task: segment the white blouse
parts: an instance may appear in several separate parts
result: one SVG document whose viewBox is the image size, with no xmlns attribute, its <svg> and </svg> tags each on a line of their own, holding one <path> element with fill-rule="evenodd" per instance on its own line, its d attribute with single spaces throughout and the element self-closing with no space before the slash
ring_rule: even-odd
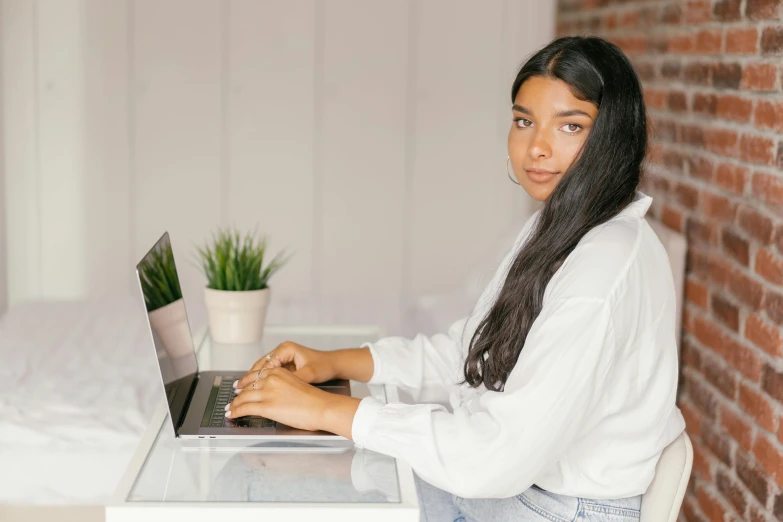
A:
<svg viewBox="0 0 783 522">
<path fill-rule="evenodd" d="M 372 397 L 362 398 L 352 424 L 352 438 L 357 446 L 402 459 L 428 483 L 464 498 L 502 498 L 519 494 L 534 485 L 558 494 L 599 499 L 628 497 L 643 493 L 649 485 L 662 450 L 684 430 L 685 422 L 675 403 L 678 374 L 675 323 L 675 289 L 666 251 L 644 217 L 653 199 L 638 191 L 635 200 L 614 218 L 588 232 L 555 273 L 546 288 L 541 313 L 533 323 L 518 360 L 501 392 L 456 384 L 463 379 L 463 364 L 473 332 L 495 299 L 511 262 L 529 235 L 540 211 L 530 217 L 477 303 L 472 314 L 452 324 L 446 333 L 412 338 L 390 337 L 361 345 L 370 349 L 375 368 L 370 383 L 390 383 L 413 394 L 448 397 L 451 411 L 438 402 L 413 404 L 383 403 Z"/>
</svg>

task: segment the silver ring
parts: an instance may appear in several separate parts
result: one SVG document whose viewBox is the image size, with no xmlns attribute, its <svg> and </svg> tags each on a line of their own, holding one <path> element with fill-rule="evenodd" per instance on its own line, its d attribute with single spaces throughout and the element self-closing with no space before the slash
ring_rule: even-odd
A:
<svg viewBox="0 0 783 522">
<path fill-rule="evenodd" d="M 266 356 L 265 360 L 269 362 L 270 360 L 271 362 L 271 358 L 272 354 L 271 353 Z"/>
<path fill-rule="evenodd" d="M 255 390 L 256 388 L 256 384 L 258 381 L 259 380 L 255 380 L 252 385 L 252 389 Z"/>
<path fill-rule="evenodd" d="M 265 370 L 270 368 L 263 367 L 258 370 L 258 375 L 256 381 L 261 379 L 261 373 L 264 369 Z"/>
</svg>

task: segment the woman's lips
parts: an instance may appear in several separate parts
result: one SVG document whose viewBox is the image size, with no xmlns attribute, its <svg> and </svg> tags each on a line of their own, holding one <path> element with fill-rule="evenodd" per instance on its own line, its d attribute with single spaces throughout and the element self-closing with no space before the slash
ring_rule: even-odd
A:
<svg viewBox="0 0 783 522">
<path fill-rule="evenodd" d="M 540 183 L 545 183 L 553 179 L 558 173 L 546 172 L 538 172 L 525 169 L 528 176 L 533 182 Z"/>
</svg>

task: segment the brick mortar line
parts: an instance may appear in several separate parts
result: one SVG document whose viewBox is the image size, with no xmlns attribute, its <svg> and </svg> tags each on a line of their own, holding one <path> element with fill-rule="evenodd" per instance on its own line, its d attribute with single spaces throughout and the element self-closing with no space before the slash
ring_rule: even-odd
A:
<svg viewBox="0 0 783 522">
<path fill-rule="evenodd" d="M 746 336 L 745 325 L 749 315 L 756 312 L 764 321 L 769 323 L 774 328 L 778 328 L 774 320 L 768 317 L 763 310 L 751 310 L 747 304 L 731 302 L 731 304 L 736 305 L 738 312 L 743 316 L 739 326 L 741 331 L 733 333 L 743 341 L 746 341 L 753 349 L 763 356 L 772 368 L 778 369 L 777 365 L 780 358 L 768 353 L 767 351 L 757 345 L 750 339 Z M 694 275 L 694 279 L 709 289 L 711 293 L 715 293 L 715 287 L 708 281 L 704 281 Z M 709 317 L 715 320 L 716 324 L 723 324 L 719 317 Z M 701 308 L 693 302 L 686 302 L 700 310 Z M 731 299 L 736 299 L 733 295 Z M 777 401 L 782 403 L 783 405 L 783 401 Z"/>
<path fill-rule="evenodd" d="M 652 80 L 641 80 L 642 88 L 649 88 L 659 90 L 671 90 L 673 86 L 684 88 L 686 87 L 697 88 L 702 92 L 706 93 L 715 94 L 738 95 L 742 93 L 748 93 L 754 96 L 760 96 L 774 98 L 783 95 L 783 87 L 779 86 L 779 80 L 780 74 L 775 74 L 775 86 L 770 89 L 763 90 L 752 88 L 747 88 L 740 86 L 738 88 L 718 87 L 696 83 L 687 83 L 683 80 L 675 79 L 663 78 Z M 773 63 L 761 62 L 747 62 L 741 66 L 750 65 L 777 65 Z M 650 110 L 666 110 L 664 109 L 658 109 L 650 108 Z M 783 67 L 779 67 L 781 71 L 783 75 Z"/>
<path fill-rule="evenodd" d="M 663 174 L 664 179 L 680 182 L 686 180 L 690 182 L 689 184 L 702 189 L 709 189 L 708 192 L 713 193 L 716 189 L 725 191 L 722 187 L 712 184 L 697 177 L 690 176 L 679 178 L 672 178 L 670 173 L 672 170 L 664 165 L 652 164 L 647 167 L 648 174 Z M 751 199 L 755 197 L 752 193 L 752 174 L 748 176 L 748 185 L 744 190 L 751 192 L 740 194 L 727 191 L 720 194 L 736 203 L 739 197 L 739 202 L 746 203 L 753 200 Z M 777 169 L 755 167 L 747 169 L 764 174 L 770 174 L 776 178 L 781 178 L 782 173 Z M 712 219 L 705 215 L 699 210 L 694 210 L 683 206 L 683 210 L 689 212 L 696 213 Z M 770 210 L 771 216 L 766 216 L 773 220 L 778 221 L 782 218 Z M 736 165 L 743 168 L 747 168 L 746 164 Z M 750 207 L 754 209 L 758 211 L 757 207 Z M 674 202 L 681 206 L 676 200 Z M 755 238 L 751 238 L 758 242 Z"/>
<path fill-rule="evenodd" d="M 651 164 L 646 167 L 649 174 L 657 173 L 674 181 L 688 180 L 693 182 L 692 184 L 701 187 L 724 191 L 726 195 L 735 198 L 756 198 L 752 193 L 752 173 L 757 171 L 766 174 L 771 174 L 773 177 L 780 178 L 783 173 L 780 170 L 773 167 L 765 167 L 754 164 L 749 165 L 739 160 L 734 162 L 724 161 L 718 162 L 729 164 L 734 167 L 744 168 L 752 172 L 748 177 L 749 186 L 743 190 L 751 189 L 751 192 L 740 194 L 728 191 L 724 188 L 718 185 L 705 181 L 698 177 L 691 176 L 690 174 L 681 178 L 677 177 L 673 177 L 671 168 L 661 164 Z M 770 218 L 779 221 L 782 217 L 774 213 L 774 211 L 765 211 L 771 213 Z M 698 156 L 704 159 L 713 159 L 713 157 L 706 154 Z M 674 146 L 670 147 L 677 152 L 684 152 Z"/>
<path fill-rule="evenodd" d="M 724 35 L 730 30 L 757 28 L 759 36 L 757 42 L 761 44 L 761 34 L 768 28 L 777 28 L 783 25 L 783 18 L 766 18 L 756 19 L 742 18 L 738 20 L 725 21 L 711 20 L 706 22 L 690 23 L 684 21 L 678 24 L 672 24 L 656 23 L 649 27 L 638 27 L 634 28 L 625 26 L 612 29 L 606 28 L 600 28 L 595 31 L 585 27 L 576 31 L 587 32 L 594 36 L 600 36 L 609 39 L 613 37 L 644 36 L 648 39 L 661 36 L 690 36 L 695 39 L 698 33 L 703 31 L 718 30 Z M 557 22 L 570 22 L 580 20 L 587 20 L 584 17 L 580 18 L 573 15 L 560 15 Z"/>
<path fill-rule="evenodd" d="M 754 429 L 751 450 L 749 451 L 744 450 L 722 425 L 722 417 L 720 408 L 718 408 L 714 419 L 705 415 L 693 401 L 690 395 L 686 395 L 688 405 L 701 414 L 702 418 L 700 422 L 703 424 L 707 421 L 716 435 L 724 435 L 731 445 L 730 452 L 736 467 L 736 454 L 738 449 L 750 457 L 759 467 L 764 468 L 757 458 L 753 450 L 757 436 L 764 436 L 763 433 L 771 433 L 757 425 L 754 419 L 748 419 L 744 414 L 740 415 Z M 682 369 L 690 377 L 711 392 L 721 407 L 728 405 L 733 412 L 734 408 L 729 406 L 737 403 L 728 399 L 704 376 L 690 367 Z M 771 476 L 766 476 L 771 486 L 773 496 L 783 491 L 777 484 Z M 699 441 L 717 461 L 725 465 L 718 455 L 714 454 L 699 433 Z M 770 443 L 779 453 L 783 453 L 783 447 L 777 438 L 775 433 Z M 734 471 L 733 467 L 728 470 Z"/>
<path fill-rule="evenodd" d="M 716 456 L 704 442 L 700 442 L 712 461 L 713 468 L 719 468 L 732 478 L 737 485 L 745 493 L 744 498 L 746 506 L 745 510 L 749 512 L 751 503 L 765 515 L 769 512 L 766 506 L 762 505 L 745 483 L 739 476 L 735 469 L 727 467 L 725 463 Z M 720 500 L 729 504 L 729 513 L 737 513 L 737 511 L 732 503 L 728 501 L 721 491 L 718 489 L 717 480 L 713 482 L 700 478 L 697 483 L 702 489 L 711 490 L 717 497 Z M 773 491 L 768 491 L 767 502 L 774 502 L 775 497 L 781 494 L 773 489 Z M 702 515 L 704 513 L 694 495 L 693 500 Z M 717 479 L 717 469 L 713 469 L 713 471 Z M 739 516 L 744 516 L 744 513 L 740 513 Z"/>
<path fill-rule="evenodd" d="M 744 101 L 752 101 L 755 109 L 756 101 L 767 101 L 778 102 L 783 101 L 783 90 L 777 91 L 755 91 L 744 89 L 729 89 L 719 88 L 699 84 L 687 83 L 677 80 L 673 80 L 667 85 L 655 85 L 648 83 L 643 83 L 643 90 L 651 90 L 667 94 L 673 92 L 682 92 L 690 95 L 701 94 L 727 97 L 734 97 L 739 98 Z M 677 115 L 691 113 L 700 115 L 704 113 L 698 112 L 691 108 L 683 112 L 674 112 L 672 109 L 652 107 L 645 104 L 648 113 L 669 113 Z"/>
<path fill-rule="evenodd" d="M 716 225 L 722 229 L 728 229 L 732 234 L 737 235 L 748 243 L 748 247 L 752 252 L 749 251 L 748 266 L 744 267 L 739 261 L 732 260 L 733 263 L 752 271 L 752 273 L 758 275 L 764 283 L 770 285 L 771 289 L 779 293 L 783 293 L 783 285 L 767 279 L 762 275 L 757 273 L 755 269 L 755 256 L 759 250 L 763 249 L 769 252 L 775 260 L 779 260 L 783 259 L 783 254 L 776 250 L 774 241 L 768 244 L 764 244 L 756 238 L 748 234 L 739 222 L 739 212 L 731 221 L 726 221 Z M 665 205 L 674 210 L 679 212 L 684 218 L 699 217 L 699 221 L 714 221 L 703 213 L 686 208 L 676 201 L 661 201 L 660 204 Z M 714 245 L 708 244 L 704 246 L 712 248 L 718 248 L 723 245 L 721 241 L 721 245 Z M 687 236 L 687 223 L 685 223 L 683 234 Z M 726 197 L 726 199 L 732 199 L 722 194 L 717 194 L 721 197 Z"/>
<path fill-rule="evenodd" d="M 719 389 L 704 376 L 699 375 L 723 398 L 730 404 L 738 404 L 740 390 L 739 385 L 744 376 L 719 354 L 715 352 L 710 347 L 703 348 L 696 338 L 696 345 L 699 351 L 700 359 L 705 359 L 714 365 L 716 365 L 728 373 L 732 373 L 729 370 L 733 371 L 734 376 L 738 378 L 736 380 L 737 388 L 736 392 L 737 398 L 728 398 L 723 391 Z M 752 419 L 745 419 L 750 421 L 750 424 L 756 427 Z"/>
<path fill-rule="evenodd" d="M 687 370 L 702 379 L 725 400 L 726 404 L 739 406 L 739 384 L 746 384 L 748 388 L 775 403 L 779 405 L 783 405 L 776 399 L 768 395 L 766 391 L 755 383 L 748 381 L 746 377 L 722 357 L 711 348 L 703 345 L 693 334 L 688 334 L 696 339 L 690 339 L 691 344 L 694 345 L 699 352 L 699 356 L 702 357 L 707 354 L 707 358 L 713 363 L 722 365 L 724 370 L 736 370 L 738 390 L 737 388 L 737 399 L 729 399 L 719 390 L 703 375 L 689 366 L 683 367 L 683 371 Z M 783 454 L 783 444 L 777 438 L 777 432 L 772 432 L 765 429 L 758 425 L 754 419 L 750 417 L 740 409 L 739 416 L 754 428 L 753 439 L 757 435 L 757 431 L 762 431 L 773 436 L 775 443 Z M 738 414 L 733 406 L 732 409 L 733 413 Z"/>
<path fill-rule="evenodd" d="M 736 470 L 736 456 L 735 459 L 735 467 L 730 467 L 717 456 L 713 452 L 709 446 L 699 437 L 696 443 L 700 445 L 707 454 L 713 469 L 713 473 L 716 478 L 715 482 L 710 480 L 712 477 L 705 478 L 697 477 L 698 484 L 705 488 L 714 488 L 721 499 L 728 501 L 720 490 L 717 489 L 717 472 L 719 468 L 722 471 L 735 482 L 735 484 L 742 490 L 747 505 L 746 510 L 748 510 L 751 503 L 763 512 L 767 511 L 766 507 L 762 505 L 743 480 L 739 476 Z M 773 503 L 775 498 L 783 494 L 783 491 L 777 485 L 771 477 L 765 475 L 768 487 L 768 502 Z M 750 454 L 756 464 L 763 470 L 763 466 L 755 460 L 755 455 Z M 729 502 L 730 512 L 737 513 L 733 505 Z M 736 441 L 726 434 L 727 438 L 736 445 Z"/>
<path fill-rule="evenodd" d="M 759 208 L 745 204 L 751 201 L 752 195 L 739 195 L 728 192 L 720 192 L 726 190 L 716 185 L 712 185 L 698 178 L 692 177 L 677 178 L 673 180 L 669 177 L 661 177 L 669 181 L 675 181 L 679 183 L 684 180 L 688 181 L 690 186 L 729 199 L 732 203 L 740 204 L 755 211 L 761 215 L 773 221 L 780 221 L 780 217 L 774 215 L 771 217 L 764 214 L 771 211 L 760 212 Z M 726 221 L 721 225 L 732 224 L 732 231 L 740 234 L 742 238 L 747 240 L 749 244 L 766 248 L 772 252 L 776 257 L 781 257 L 781 254 L 776 252 L 774 239 L 769 243 L 764 244 L 756 238 L 746 233 L 739 223 L 739 213 L 730 221 Z M 694 214 L 714 223 L 714 218 L 710 218 L 699 209 L 693 210 L 683 205 L 674 198 L 667 200 L 663 197 L 659 197 L 661 204 L 666 204 L 671 208 L 680 211 L 685 217 Z M 773 289 L 783 290 L 783 286 L 777 284 L 762 277 L 761 280 L 773 286 Z M 659 166 L 651 166 L 647 172 L 652 175 L 661 170 Z"/>
<path fill-rule="evenodd" d="M 753 189 L 750 185 L 753 171 L 764 171 L 763 174 L 770 174 L 774 177 L 780 177 L 783 173 L 781 170 L 773 166 L 751 163 L 749 163 L 739 158 L 732 156 L 724 156 L 712 151 L 706 149 L 702 149 L 692 145 L 682 144 L 676 142 L 662 141 L 654 141 L 653 145 L 659 145 L 663 148 L 703 159 L 709 160 L 717 166 L 721 164 L 727 164 L 733 167 L 741 168 L 752 171 L 748 177 L 749 186 L 744 190 Z M 687 178 L 725 192 L 729 195 L 737 197 L 756 197 L 750 192 L 743 192 L 741 195 L 730 191 L 716 184 L 705 181 L 698 177 L 692 177 L 689 170 Z M 672 172 L 670 167 L 664 164 L 649 162 L 646 166 L 648 170 L 661 170 L 663 174 Z M 772 212 L 772 217 L 781 218 Z"/>
<path fill-rule="evenodd" d="M 710 94 L 718 96 L 734 96 L 742 98 L 748 97 L 765 101 L 779 101 L 783 100 L 783 89 L 776 87 L 772 90 L 755 90 L 743 88 L 732 89 L 689 83 L 678 80 L 672 80 L 667 83 L 662 80 L 659 82 L 642 82 L 643 89 L 667 92 L 671 92 L 675 90 L 687 91 L 693 94 Z M 671 112 L 671 109 L 662 109 L 646 106 L 649 111 L 663 112 L 667 111 Z M 683 114 L 673 112 L 673 114 Z M 783 68 L 780 73 L 783 74 Z"/>
<path fill-rule="evenodd" d="M 768 434 L 772 437 L 774 445 L 782 455 L 783 453 L 783 445 L 777 437 L 777 432 L 771 432 L 758 425 L 756 420 L 743 415 L 743 419 L 756 429 L 753 439 L 755 440 L 755 436 L 761 431 Z M 683 372 L 690 372 L 698 375 L 700 379 L 709 384 L 710 390 L 714 390 L 727 404 L 739 404 L 739 396 L 736 400 L 728 398 L 704 377 L 691 367 L 683 367 Z M 737 370 L 738 386 L 741 382 L 745 384 L 755 392 L 770 400 L 774 404 L 779 406 L 781 403 L 767 394 L 762 388 L 754 389 L 756 384 L 748 381 L 742 373 Z M 704 346 L 696 340 L 691 342 L 700 348 L 700 352 L 706 351 L 712 351 L 712 349 Z M 726 362 L 721 355 L 714 352 L 712 357 L 719 359 L 731 369 L 730 363 Z M 715 422 L 721 422 L 717 418 Z M 704 354 L 700 353 L 700 357 Z M 739 394 L 739 387 L 737 393 Z"/>
<path fill-rule="evenodd" d="M 754 309 L 746 303 L 742 303 L 739 309 L 758 313 L 772 323 L 771 326 L 779 328 L 777 321 L 767 315 L 765 308 Z M 749 274 L 745 273 L 744 275 L 751 275 L 749 278 L 757 282 L 772 284 L 772 283 L 763 278 L 759 281 L 759 276 L 754 271 Z M 697 278 L 701 282 L 712 291 L 718 290 L 723 293 L 723 289 L 717 288 L 710 281 L 703 281 Z M 749 339 L 746 337 L 742 337 L 741 339 L 749 342 L 751 346 L 763 353 L 769 355 L 764 349 L 759 347 Z M 724 254 L 724 252 L 718 251 L 712 246 L 708 246 L 710 251 L 709 253 Z M 747 268 L 740 265 L 731 264 L 733 268 L 740 267 L 744 269 Z M 776 361 L 779 359 L 783 361 L 780 357 L 775 357 L 772 361 Z M 764 304 L 764 298 L 762 298 L 762 304 Z M 772 366 L 778 368 L 775 364 Z M 747 267 L 749 270 L 751 267 Z M 775 290 L 780 287 L 776 287 Z"/>
<path fill-rule="evenodd" d="M 783 130 L 777 131 L 773 128 L 760 128 L 754 123 L 743 123 L 718 116 L 708 117 L 701 116 L 701 113 L 688 111 L 681 113 L 664 112 L 660 109 L 648 109 L 648 115 L 655 118 L 658 122 L 679 124 L 698 125 L 704 130 L 735 131 L 744 135 L 770 139 L 774 144 L 783 138 Z M 670 143 L 678 143 L 673 141 L 666 141 L 653 134 L 653 143 L 665 144 Z M 680 146 L 698 149 L 697 145 L 682 142 Z M 653 132 L 657 130 L 656 123 L 650 122 L 649 126 Z M 751 112 L 755 112 L 757 106 L 754 102 Z M 691 117 L 687 119 L 679 117 L 680 115 Z M 783 96 L 781 96 L 781 102 L 783 102 Z M 668 117 L 669 114 L 676 117 Z M 723 125 L 715 125 L 717 123 Z M 711 151 L 706 151 L 717 154 Z"/>
<path fill-rule="evenodd" d="M 699 157 L 714 160 L 720 158 L 727 160 L 731 159 L 735 162 L 725 161 L 713 161 L 716 165 L 720 163 L 728 163 L 736 167 L 740 167 L 752 171 L 748 177 L 749 186 L 745 190 L 751 189 L 749 193 L 738 194 L 731 192 L 727 192 L 736 197 L 755 197 L 752 192 L 752 179 L 754 172 L 760 172 L 771 176 L 775 178 L 783 178 L 783 170 L 773 166 L 753 163 L 749 163 L 739 158 L 722 156 L 706 149 L 698 149 L 699 151 L 703 150 L 704 154 L 699 154 Z M 660 145 L 666 149 L 683 154 L 692 154 L 697 151 L 690 150 L 691 145 L 684 145 L 673 142 L 659 142 L 655 145 Z M 647 167 L 649 169 L 671 172 L 672 167 L 663 164 L 651 162 Z M 692 177 L 688 174 L 688 178 L 717 188 L 723 190 L 727 190 L 719 186 L 707 182 L 697 177 Z"/>
<path fill-rule="evenodd" d="M 712 461 L 716 478 L 717 478 L 717 468 L 719 468 L 729 476 L 745 494 L 744 499 L 746 503 L 746 512 L 750 510 L 750 504 L 753 503 L 757 509 L 761 510 L 763 515 L 768 512 L 768 508 L 762 505 L 745 483 L 738 475 L 734 468 L 730 468 L 719 458 L 712 453 L 711 449 L 705 444 L 701 442 Z M 718 501 L 726 502 L 729 507 L 726 511 L 732 514 L 736 514 L 743 517 L 745 513 L 738 513 L 735 507 L 723 494 L 717 487 L 717 480 L 713 482 L 700 478 L 698 484 L 702 489 L 709 490 L 716 494 Z M 773 490 L 768 494 L 768 502 L 773 502 L 775 497 L 780 493 Z M 697 500 L 694 495 L 693 499 L 699 511 L 703 514 Z"/>
<path fill-rule="evenodd" d="M 647 111 L 649 116 L 658 117 L 661 122 L 660 116 L 670 115 L 675 116 L 677 121 L 673 123 L 702 124 L 717 123 L 720 125 L 708 125 L 706 130 L 733 131 L 742 132 L 742 134 L 760 137 L 770 138 L 773 144 L 783 139 L 783 131 L 776 131 L 773 127 L 772 129 L 756 127 L 754 123 L 744 123 L 733 120 L 725 119 L 719 116 L 707 117 L 702 116 L 700 112 L 695 112 L 691 109 L 679 113 L 664 109 L 654 109 L 648 108 Z M 755 109 L 758 107 L 755 101 L 752 105 L 751 116 L 754 116 Z M 695 145 L 687 144 L 683 145 L 696 148 Z M 783 93 L 778 101 L 783 102 Z M 694 94 L 686 92 L 684 94 Z"/>
<path fill-rule="evenodd" d="M 673 53 L 657 54 L 642 53 L 638 54 L 627 54 L 633 66 L 647 64 L 659 66 L 667 62 L 672 62 L 678 59 L 682 59 L 681 67 L 694 64 L 713 65 L 723 64 L 728 65 L 736 64 L 741 66 L 754 65 L 771 65 L 780 67 L 781 60 L 783 55 L 741 54 L 728 54 L 724 53 L 720 55 L 693 53 Z M 726 91 L 741 90 L 748 90 L 743 88 L 734 89 L 723 87 Z M 654 80 L 648 80 L 642 83 L 654 83 Z M 664 82 L 670 80 L 665 78 L 660 80 Z M 757 91 L 761 93 L 771 91 Z"/>
<path fill-rule="evenodd" d="M 576 6 L 572 9 L 562 9 L 560 2 L 556 9 L 556 15 L 558 20 L 583 19 L 589 19 L 596 18 L 600 15 L 634 12 L 638 12 L 641 14 L 646 11 L 648 6 L 655 7 L 664 7 L 673 5 L 670 0 L 649 0 L 642 3 L 638 2 L 634 2 L 601 6 L 585 7 L 584 5 Z M 687 21 L 686 14 L 687 10 L 684 5 L 681 3 L 675 5 L 681 5 L 682 23 L 666 23 L 660 22 L 655 25 L 676 26 L 682 26 L 686 25 L 699 26 L 706 23 L 721 22 L 718 20 L 712 20 L 696 23 Z M 740 20 L 726 20 L 725 23 L 735 23 L 739 21 L 746 21 L 752 23 L 764 20 L 777 20 L 783 18 L 780 8 L 778 8 L 778 18 L 749 18 L 744 15 L 746 5 L 742 5 L 740 11 Z M 711 5 L 711 16 L 713 10 Z"/>
<path fill-rule="evenodd" d="M 761 357 L 763 363 L 766 363 L 769 367 L 778 372 L 783 373 L 783 369 L 781 369 L 781 358 L 772 356 L 762 349 L 758 347 L 746 338 L 742 338 L 738 341 L 735 337 L 739 337 L 736 332 L 728 329 L 718 321 L 712 321 L 720 330 L 724 334 L 731 336 L 736 341 L 744 345 L 741 341 L 748 341 L 756 352 L 756 355 Z M 690 302 L 686 302 L 686 306 L 690 305 L 694 309 L 698 312 L 702 319 L 715 319 L 710 315 L 705 315 L 698 306 Z M 774 402 L 783 406 L 783 402 L 771 396 L 761 388 L 761 382 L 757 386 L 762 392 Z M 705 347 L 692 332 L 683 332 L 686 336 L 690 335 L 692 339 L 697 341 L 699 346 Z M 739 369 L 734 368 L 746 382 L 755 386 L 757 384 L 749 380 L 741 373 Z M 726 364 L 731 364 L 729 360 Z M 762 375 L 761 379 L 763 379 L 763 368 Z M 693 314 L 693 309 L 690 313 Z M 720 354 L 716 354 L 721 357 Z"/>
<path fill-rule="evenodd" d="M 702 480 L 700 485 L 702 489 L 711 493 L 711 499 L 724 507 L 724 511 L 729 514 L 744 517 L 744 513 L 738 513 L 734 505 L 729 502 L 722 492 L 718 489 L 716 483 L 710 483 Z M 701 513 L 703 514 L 703 512 L 697 498 L 694 498 L 696 505 Z M 745 484 L 739 481 L 742 485 L 743 488 Z M 710 520 L 705 514 L 705 519 Z"/>
<path fill-rule="evenodd" d="M 747 520 L 744 513 L 739 513 L 736 508 L 717 487 L 717 481 L 714 483 L 707 482 L 702 479 L 699 485 L 704 490 L 712 493 L 712 499 L 719 502 L 724 508 L 729 507 L 724 511 L 729 514 L 743 517 L 742 520 Z M 759 507 L 760 505 L 758 501 L 745 484 L 736 474 L 733 469 L 728 471 L 727 475 L 733 478 L 738 485 L 746 492 L 746 496 L 752 498 Z M 723 462 L 717 459 L 718 465 L 725 470 L 727 468 Z M 699 509 L 700 513 L 703 514 L 697 498 L 694 498 L 696 505 Z M 750 503 L 746 497 L 746 507 L 745 512 L 748 512 L 750 508 L 748 507 Z M 767 508 L 762 507 L 762 512 L 766 513 Z M 704 519 L 709 520 L 705 515 Z"/>
<path fill-rule="evenodd" d="M 727 301 L 738 310 L 739 320 L 739 331 L 736 333 L 743 339 L 748 340 L 745 334 L 745 323 L 749 315 L 744 305 L 740 302 L 736 302 L 734 296 L 729 296 L 727 297 L 720 293 L 722 299 Z M 700 280 L 691 273 L 686 279 L 686 284 L 688 277 L 692 277 L 698 284 L 702 284 L 709 289 L 709 287 L 707 283 Z M 686 307 L 689 305 L 694 307 L 698 310 L 704 310 L 698 305 L 690 300 L 685 302 Z M 754 348 L 758 348 L 752 341 L 751 342 Z M 708 302 L 708 307 L 711 311 L 712 308 Z"/>
<path fill-rule="evenodd" d="M 777 260 L 783 260 L 783 254 L 776 251 L 774 241 L 766 245 L 756 238 L 748 234 L 739 222 L 739 212 L 732 220 L 716 224 L 720 230 L 725 229 L 738 236 L 747 242 L 748 248 L 752 250 L 749 254 L 747 269 L 752 270 L 756 275 L 755 267 L 756 255 L 759 250 L 763 249 L 767 251 Z M 713 219 L 699 211 L 695 211 L 687 208 L 675 201 L 661 201 L 660 204 L 679 212 L 684 218 L 699 217 L 699 222 L 711 221 L 715 224 Z M 765 283 L 771 285 L 772 290 L 783 292 L 783 285 L 767 279 L 762 275 L 758 274 Z M 685 223 L 683 228 L 685 229 L 682 233 L 687 236 L 687 223 Z M 732 259 L 732 263 L 737 263 L 737 266 L 744 266 L 737 260 Z M 705 246 L 716 248 L 722 245 L 722 241 L 720 245 L 713 245 L 709 244 Z M 727 199 L 732 199 L 721 193 L 716 194 Z"/>
<path fill-rule="evenodd" d="M 668 108 L 658 108 L 652 107 L 645 103 L 646 109 L 649 115 L 654 116 L 671 114 L 676 116 L 685 115 L 693 115 L 707 120 L 711 118 L 724 122 L 745 126 L 749 125 L 759 130 L 765 130 L 753 126 L 751 122 L 755 124 L 754 113 L 760 102 L 783 102 L 783 91 L 779 92 L 755 93 L 751 91 L 740 90 L 733 92 L 728 92 L 712 89 L 700 89 L 692 85 L 684 85 L 668 88 L 657 88 L 645 85 L 646 90 L 654 90 L 665 95 L 675 92 L 681 92 L 693 99 L 697 94 L 710 95 L 718 97 L 733 97 L 738 98 L 742 101 L 750 101 L 752 105 L 750 122 L 742 122 L 735 120 L 727 119 L 723 116 L 706 114 L 691 107 L 681 112 L 677 112 Z M 772 131 L 780 135 L 783 131 L 776 131 L 772 127 Z"/>
<path fill-rule="evenodd" d="M 760 63 L 772 65 L 780 65 L 781 54 L 765 54 L 735 53 L 727 54 L 722 52 L 718 55 L 699 53 L 636 53 L 628 56 L 633 65 L 640 60 L 651 61 L 661 64 L 668 60 L 672 60 L 680 58 L 688 60 L 687 64 L 705 62 L 712 60 L 716 63 L 721 63 L 730 64 L 737 63 L 741 65 L 756 64 Z"/>
</svg>

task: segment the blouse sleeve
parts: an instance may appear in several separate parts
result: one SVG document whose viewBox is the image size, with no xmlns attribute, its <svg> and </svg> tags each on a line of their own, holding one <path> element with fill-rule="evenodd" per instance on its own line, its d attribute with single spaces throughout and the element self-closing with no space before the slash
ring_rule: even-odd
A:
<svg viewBox="0 0 783 522">
<path fill-rule="evenodd" d="M 384 404 L 372 397 L 363 398 L 352 423 L 352 437 L 356 445 L 401 459 L 409 464 L 422 479 L 437 487 L 466 498 L 498 498 L 516 495 L 529 488 L 543 469 L 556 462 L 583 429 L 589 413 L 596 403 L 613 357 L 615 341 L 610 310 L 605 299 L 570 297 L 546 304 L 533 324 L 517 362 L 501 392 L 488 391 L 449 412 L 440 404 Z"/>
<path fill-rule="evenodd" d="M 414 398 L 419 398 L 421 390 L 426 390 L 433 398 L 439 396 L 442 401 L 451 386 L 460 380 L 459 372 L 463 355 L 462 335 L 468 320 L 468 316 L 451 324 L 445 334 L 440 333 L 429 337 L 419 333 L 412 339 L 401 337 L 387 337 L 373 343 L 364 343 L 360 347 L 369 347 L 375 369 L 369 383 L 376 384 L 385 383 L 394 385 L 411 393 Z"/>
</svg>

